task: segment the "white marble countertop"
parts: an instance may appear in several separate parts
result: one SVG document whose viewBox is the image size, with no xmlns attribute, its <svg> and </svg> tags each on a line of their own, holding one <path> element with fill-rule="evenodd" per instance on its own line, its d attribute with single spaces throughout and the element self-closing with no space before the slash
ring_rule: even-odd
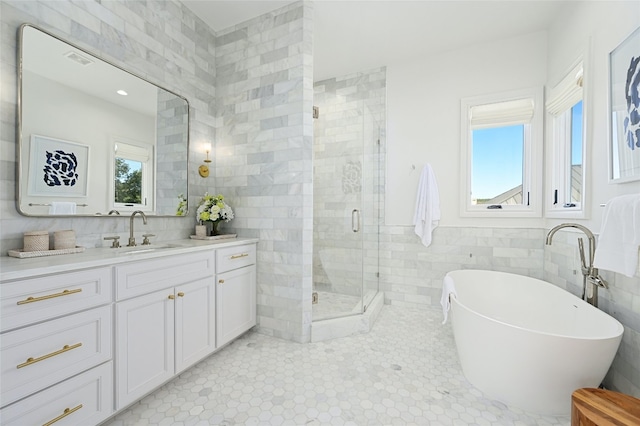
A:
<svg viewBox="0 0 640 426">
<path fill-rule="evenodd" d="M 0 282 L 21 279 L 54 273 L 64 272 L 102 266 L 108 266 L 128 262 L 173 255 L 190 253 L 217 248 L 233 247 L 239 245 L 259 242 L 254 238 L 236 238 L 217 240 L 196 240 L 188 239 L 162 242 L 148 246 L 124 247 L 118 249 L 108 248 L 89 248 L 80 253 L 28 258 L 16 258 L 5 256 L 0 257 Z"/>
</svg>

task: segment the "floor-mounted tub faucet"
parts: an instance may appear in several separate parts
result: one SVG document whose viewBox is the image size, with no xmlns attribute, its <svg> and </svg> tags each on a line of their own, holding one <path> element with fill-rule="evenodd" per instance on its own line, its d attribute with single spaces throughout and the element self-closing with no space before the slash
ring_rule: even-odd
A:
<svg viewBox="0 0 640 426">
<path fill-rule="evenodd" d="M 596 242 L 593 233 L 587 228 L 579 224 L 573 223 L 563 223 L 552 228 L 547 235 L 546 240 L 546 245 L 551 245 L 553 236 L 558 230 L 569 227 L 579 229 L 587 236 L 589 244 L 589 262 L 587 263 L 585 258 L 584 247 L 582 238 L 578 238 L 578 243 L 581 262 L 581 270 L 583 277 L 583 290 L 582 299 L 596 307 L 598 304 L 598 287 L 608 288 L 608 284 L 599 274 L 598 269 L 593 267 L 593 263 L 595 254 Z"/>
</svg>

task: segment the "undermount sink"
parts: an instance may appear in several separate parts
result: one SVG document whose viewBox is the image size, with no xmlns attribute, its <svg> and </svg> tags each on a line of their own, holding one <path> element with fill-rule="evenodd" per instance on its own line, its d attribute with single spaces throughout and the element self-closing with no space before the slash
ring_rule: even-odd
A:
<svg viewBox="0 0 640 426">
<path fill-rule="evenodd" d="M 122 247 L 118 248 L 116 254 L 138 254 L 152 252 L 162 250 L 185 247 L 183 245 L 177 244 L 153 244 L 149 245 L 144 245 L 129 247 Z"/>
</svg>

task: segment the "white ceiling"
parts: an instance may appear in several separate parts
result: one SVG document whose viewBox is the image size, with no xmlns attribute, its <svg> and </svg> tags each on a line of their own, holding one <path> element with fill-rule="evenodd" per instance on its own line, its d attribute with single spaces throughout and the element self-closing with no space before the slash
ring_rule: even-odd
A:
<svg viewBox="0 0 640 426">
<path fill-rule="evenodd" d="M 414 58 L 455 49 L 474 44 L 492 41 L 546 29 L 558 14 L 560 9 L 572 1 L 518 0 L 415 0 L 411 1 L 391 0 L 359 0 L 354 1 L 316 0 L 314 4 L 314 80 L 318 81 L 329 78 L 400 62 L 410 61 Z M 286 5 L 290 1 L 259 1 L 183 0 L 184 4 L 211 26 L 216 32 Z"/>
<path fill-rule="evenodd" d="M 92 55 L 74 47 L 31 26 L 26 26 L 23 31 L 22 69 L 25 73 L 22 78 L 29 78 L 27 72 L 34 73 L 79 91 L 130 110 L 155 117 L 157 112 L 158 87 L 119 68 L 115 67 Z M 88 65 L 82 65 L 66 56 L 72 52 L 89 61 Z M 123 96 L 117 94 L 117 90 L 125 90 L 129 95 Z"/>
</svg>

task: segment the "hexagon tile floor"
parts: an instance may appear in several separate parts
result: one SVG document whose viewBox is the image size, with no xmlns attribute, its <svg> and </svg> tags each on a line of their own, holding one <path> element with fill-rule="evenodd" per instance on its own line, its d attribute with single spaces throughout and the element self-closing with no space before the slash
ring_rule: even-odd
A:
<svg viewBox="0 0 640 426">
<path fill-rule="evenodd" d="M 464 379 L 458 360 L 450 324 L 441 326 L 441 312 L 437 310 L 417 310 L 385 304 L 371 333 L 317 343 L 300 344 L 250 332 L 184 373 L 106 423 L 110 426 L 133 425 L 442 425 L 570 425 L 568 417 L 541 417 L 488 399 Z"/>
</svg>

